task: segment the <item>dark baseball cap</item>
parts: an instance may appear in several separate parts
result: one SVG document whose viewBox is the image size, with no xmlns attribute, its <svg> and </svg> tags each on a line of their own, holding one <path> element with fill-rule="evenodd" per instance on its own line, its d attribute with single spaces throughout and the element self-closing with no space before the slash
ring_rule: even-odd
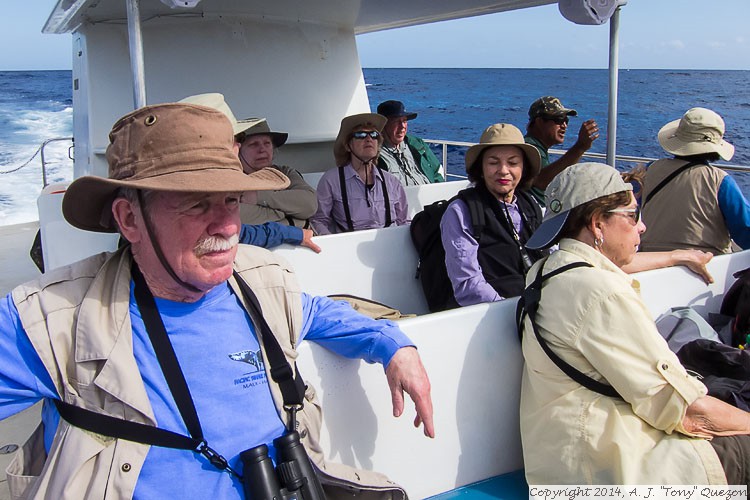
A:
<svg viewBox="0 0 750 500">
<path fill-rule="evenodd" d="M 553 96 L 544 96 L 534 101 L 531 105 L 528 112 L 530 121 L 539 116 L 577 116 L 577 111 L 574 109 L 565 108 L 559 99 Z"/>
<path fill-rule="evenodd" d="M 401 101 L 393 100 L 388 100 L 379 104 L 377 108 L 377 113 L 384 116 L 389 119 L 399 117 L 406 117 L 407 120 L 411 120 L 417 117 L 417 112 L 406 112 L 404 105 Z"/>
</svg>

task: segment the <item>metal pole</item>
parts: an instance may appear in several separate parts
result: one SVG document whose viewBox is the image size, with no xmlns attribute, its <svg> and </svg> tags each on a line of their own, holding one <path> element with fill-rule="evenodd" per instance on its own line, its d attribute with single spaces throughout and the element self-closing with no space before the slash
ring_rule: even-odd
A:
<svg viewBox="0 0 750 500">
<path fill-rule="evenodd" d="M 609 92 L 608 115 L 607 138 L 607 148 L 606 163 L 615 167 L 616 151 L 617 127 L 618 76 L 619 64 L 619 17 L 621 8 L 619 5 L 609 20 L 610 26 L 609 57 Z"/>
<path fill-rule="evenodd" d="M 131 64 L 131 69 L 133 78 L 134 100 L 134 108 L 136 109 L 146 105 L 145 74 L 144 69 L 142 36 L 140 18 L 139 0 L 127 0 L 128 39 Z"/>
</svg>

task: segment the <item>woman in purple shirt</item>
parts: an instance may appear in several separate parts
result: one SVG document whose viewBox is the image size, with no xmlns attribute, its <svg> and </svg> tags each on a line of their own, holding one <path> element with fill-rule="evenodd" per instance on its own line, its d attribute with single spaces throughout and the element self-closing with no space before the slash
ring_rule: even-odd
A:
<svg viewBox="0 0 750 500">
<path fill-rule="evenodd" d="M 310 220 L 317 234 L 326 234 L 385 227 L 406 224 L 408 207 L 404 189 L 398 178 L 376 167 L 380 147 L 383 140 L 381 133 L 387 120 L 384 116 L 372 113 L 363 113 L 343 118 L 334 146 L 334 151 L 337 167 L 324 173 L 317 186 L 318 209 Z"/>
<path fill-rule="evenodd" d="M 531 264 L 547 253 L 527 250 L 522 246 L 542 221 L 542 214 L 539 205 L 527 191 L 540 169 L 540 156 L 535 147 L 525 144 L 522 132 L 513 125 L 500 123 L 490 126 L 483 133 L 478 144 L 471 147 L 465 157 L 466 171 L 473 186 L 460 192 L 448 207 L 441 220 L 441 236 L 445 254 L 446 266 L 453 290 L 456 305 L 464 306 L 479 303 L 496 301 L 521 294 L 524 288 L 524 276 Z M 477 221 L 472 218 L 472 211 L 485 220 L 475 228 Z"/>
</svg>

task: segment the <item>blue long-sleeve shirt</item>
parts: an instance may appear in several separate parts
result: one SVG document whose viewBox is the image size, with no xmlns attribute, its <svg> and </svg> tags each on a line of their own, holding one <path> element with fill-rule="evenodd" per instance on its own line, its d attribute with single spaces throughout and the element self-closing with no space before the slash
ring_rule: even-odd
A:
<svg viewBox="0 0 750 500">
<path fill-rule="evenodd" d="M 275 222 L 269 222 L 259 225 L 253 225 L 243 224 L 239 236 L 240 243 L 252 245 L 265 248 L 272 248 L 280 245 L 284 243 L 299 245 L 303 239 L 303 230 L 297 227 L 285 225 Z"/>
<path fill-rule="evenodd" d="M 230 465 L 239 471 L 239 452 L 259 444 L 267 444 L 283 433 L 284 427 L 272 399 L 254 327 L 233 290 L 225 284 L 213 289 L 197 302 L 183 303 L 156 298 L 157 307 L 186 379 L 206 438 L 210 446 L 229 459 Z M 412 344 L 393 322 L 375 321 L 354 312 L 348 304 L 302 294 L 302 316 L 301 339 L 312 340 L 341 355 L 387 364 L 398 349 Z M 9 295 L 0 301 L 0 410 L 0 418 L 5 418 L 32 405 L 38 400 L 59 398 L 54 385 L 22 326 L 17 310 Z M 151 446 L 137 483 L 134 498 L 163 498 L 177 491 L 188 491 L 193 498 L 243 498 L 242 486 L 236 478 L 216 470 L 193 452 Z M 130 315 L 133 331 L 133 352 L 159 427 L 183 434 L 187 431 L 158 364 L 134 298 L 131 284 Z M 49 450 L 59 419 L 55 407 L 47 401 L 42 412 L 45 429 L 45 444 Z"/>
<path fill-rule="evenodd" d="M 744 249 L 750 248 L 750 205 L 732 176 L 726 175 L 720 185 L 718 196 L 718 203 L 731 237 L 737 245 Z"/>
</svg>

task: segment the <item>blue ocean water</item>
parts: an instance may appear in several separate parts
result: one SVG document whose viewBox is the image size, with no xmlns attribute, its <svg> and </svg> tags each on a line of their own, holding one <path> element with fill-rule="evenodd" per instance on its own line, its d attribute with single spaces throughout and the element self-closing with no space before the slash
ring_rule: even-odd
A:
<svg viewBox="0 0 750 500">
<path fill-rule="evenodd" d="M 586 119 L 595 118 L 602 133 L 590 150 L 606 154 L 608 83 L 608 70 L 598 69 L 371 69 L 364 70 L 371 108 L 386 99 L 398 99 L 405 103 L 408 110 L 418 112 L 419 116 L 409 123 L 409 132 L 427 138 L 477 142 L 484 128 L 498 122 L 512 123 L 525 131 L 529 105 L 540 96 L 557 95 L 567 107 L 576 109 L 579 115 L 571 119 L 564 144 L 558 147 L 566 149 L 575 142 L 580 124 Z M 698 106 L 712 109 L 724 117 L 727 131 L 724 138 L 737 147 L 732 164 L 750 165 L 750 95 L 747 91 L 750 80 L 750 71 L 654 70 L 621 70 L 619 74 L 619 95 L 617 141 L 617 154 L 658 158 L 665 155 L 656 138 L 658 130 L 668 122 L 679 118 L 689 108 Z M 450 154 L 450 172 L 463 173 L 463 149 Z M 741 173 L 738 180 L 746 193 L 750 193 L 750 176 Z M 618 168 L 625 169 L 629 165 L 621 164 Z"/>
<path fill-rule="evenodd" d="M 526 69 L 392 69 L 366 68 L 364 72 L 371 108 L 386 99 L 404 100 L 408 109 L 419 112 L 418 118 L 409 124 L 410 132 L 425 138 L 476 142 L 484 128 L 495 122 L 509 122 L 524 130 L 529 103 L 543 95 L 557 95 L 567 107 L 578 109 L 579 116 L 572 119 L 563 148 L 567 148 L 575 141 L 580 123 L 587 118 L 596 118 L 603 133 L 591 150 L 606 153 L 608 80 L 606 70 Z M 617 153 L 658 158 L 664 155 L 656 140 L 657 131 L 667 122 L 678 118 L 690 107 L 701 106 L 713 109 L 724 117 L 727 128 L 726 139 L 737 146 L 733 164 L 750 165 L 750 95 L 747 91 L 750 71 L 656 70 L 621 70 L 620 75 L 618 143 Z M 42 186 L 41 165 L 39 156 L 18 172 L 3 174 L 27 161 L 46 138 L 72 136 L 72 96 L 70 71 L 22 71 L 18 72 L 0 72 L 0 225 L 36 220 L 36 199 Z M 49 183 L 71 180 L 73 163 L 68 159 L 68 143 L 53 143 L 46 149 Z M 450 148 L 448 168 L 451 173 L 463 173 L 463 148 Z M 750 195 L 750 174 L 735 174 L 746 195 Z M 629 165 L 617 165 L 624 170 Z"/>
</svg>

